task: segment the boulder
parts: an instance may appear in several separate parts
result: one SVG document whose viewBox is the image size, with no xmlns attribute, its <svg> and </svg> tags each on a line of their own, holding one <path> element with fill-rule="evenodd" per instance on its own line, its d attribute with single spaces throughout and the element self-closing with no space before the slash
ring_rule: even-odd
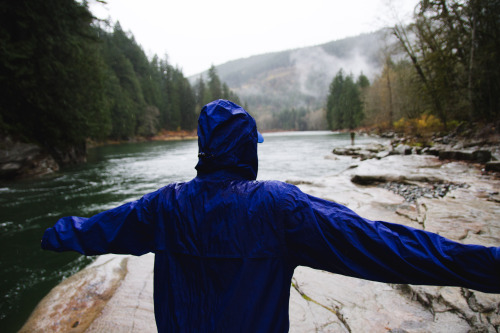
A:
<svg viewBox="0 0 500 333">
<path fill-rule="evenodd" d="M 438 148 L 434 147 L 425 147 L 427 148 L 423 148 L 421 152 L 423 154 L 435 156 L 439 156 L 440 150 Z"/>
<path fill-rule="evenodd" d="M 439 160 L 458 160 L 474 162 L 485 163 L 492 159 L 492 155 L 491 151 L 485 150 L 473 150 L 475 151 L 467 150 L 443 150 L 439 152 Z"/>
<path fill-rule="evenodd" d="M 485 163 L 490 161 L 491 159 L 492 161 L 492 152 L 488 150 L 477 150 L 473 152 L 473 157 L 474 161 L 481 163 Z"/>
<path fill-rule="evenodd" d="M 485 170 L 488 171 L 500 172 L 500 161 L 489 161 L 491 162 L 487 162 L 485 166 Z"/>
<path fill-rule="evenodd" d="M 54 172 L 59 170 L 59 166 L 52 156 L 46 152 L 38 145 L 30 143 L 24 143 L 12 141 L 9 137 L 0 143 L 0 178 L 7 179 L 11 179 L 23 177 L 38 176 Z"/>
<path fill-rule="evenodd" d="M 379 144 L 368 144 L 370 145 L 360 146 L 338 147 L 332 150 L 332 154 L 339 155 L 350 156 L 354 158 L 360 158 L 361 160 L 365 160 L 375 158 L 382 158 L 388 155 L 389 153 L 386 146 Z"/>
<path fill-rule="evenodd" d="M 402 144 L 399 144 L 399 145 L 395 147 L 393 152 L 394 154 L 405 155 L 411 155 L 412 153 L 412 149 L 410 146 Z"/>
</svg>

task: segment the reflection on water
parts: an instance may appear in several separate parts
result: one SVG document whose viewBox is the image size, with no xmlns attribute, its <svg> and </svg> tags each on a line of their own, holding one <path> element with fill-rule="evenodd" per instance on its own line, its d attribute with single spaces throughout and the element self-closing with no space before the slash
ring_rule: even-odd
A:
<svg viewBox="0 0 500 333">
<path fill-rule="evenodd" d="M 196 174 L 194 167 L 197 161 L 197 140 L 186 141 L 137 143 L 94 148 L 90 150 L 87 164 L 71 168 L 41 179 L 0 184 L 0 325 L 2 332 L 15 332 L 20 328 L 40 299 L 54 286 L 64 278 L 73 274 L 93 260 L 74 253 L 54 253 L 40 250 L 39 243 L 44 230 L 55 223 L 58 218 L 69 215 L 90 216 L 123 203 L 140 198 L 144 194 L 155 190 L 171 182 L 191 180 Z M 350 139 L 347 134 L 335 134 L 328 132 L 265 133 L 265 142 L 259 145 L 259 170 L 258 179 L 297 180 L 313 181 L 319 177 L 336 174 L 349 166 L 349 159 L 334 160 L 326 158 L 334 147 L 350 145 Z M 356 140 L 361 143 L 373 140 L 365 137 Z"/>
</svg>

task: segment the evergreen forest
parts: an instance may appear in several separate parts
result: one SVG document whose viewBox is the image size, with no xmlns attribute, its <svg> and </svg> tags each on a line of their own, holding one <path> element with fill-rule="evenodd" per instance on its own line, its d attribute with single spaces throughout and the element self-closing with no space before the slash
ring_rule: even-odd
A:
<svg viewBox="0 0 500 333">
<path fill-rule="evenodd" d="M 150 137 L 162 130 L 192 130 L 196 129 L 197 115 L 201 106 L 214 99 L 222 98 L 240 100 L 218 76 L 215 67 L 211 68 L 207 83 L 201 80 L 193 88 L 180 69 L 169 64 L 167 55 L 163 59 L 156 55 L 149 59 L 132 34 L 123 31 L 119 23 L 112 25 L 94 19 L 86 3 L 72 0 L 50 1 L 21 1 L 0 1 L 0 47 L 2 51 L 0 59 L 0 138 L 39 144 L 60 162 L 73 162 L 86 154 L 86 141 L 127 140 L 138 136 Z"/>
</svg>

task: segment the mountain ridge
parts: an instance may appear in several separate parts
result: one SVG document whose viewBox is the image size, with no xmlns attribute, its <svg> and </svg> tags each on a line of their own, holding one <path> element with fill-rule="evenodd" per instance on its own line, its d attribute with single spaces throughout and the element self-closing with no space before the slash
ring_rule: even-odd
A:
<svg viewBox="0 0 500 333">
<path fill-rule="evenodd" d="M 260 54 L 234 60 L 215 66 L 219 76 L 240 98 L 257 117 L 266 114 L 279 112 L 292 109 L 305 109 L 309 111 L 318 110 L 324 106 L 330 83 L 337 72 L 341 69 L 348 74 L 352 73 L 356 77 L 362 73 L 372 80 L 382 68 L 380 51 L 387 43 L 388 29 L 382 29 L 376 31 L 312 46 Z M 190 81 L 194 83 L 201 75 L 205 80 L 207 71 L 190 77 Z"/>
</svg>

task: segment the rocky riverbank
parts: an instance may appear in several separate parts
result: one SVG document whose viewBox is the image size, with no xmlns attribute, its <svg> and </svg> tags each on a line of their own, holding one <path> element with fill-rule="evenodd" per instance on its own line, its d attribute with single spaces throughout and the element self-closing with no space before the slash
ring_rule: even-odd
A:
<svg viewBox="0 0 500 333">
<path fill-rule="evenodd" d="M 86 161 L 86 156 L 87 148 L 91 148 L 104 145 L 119 144 L 130 142 L 161 141 L 192 140 L 197 138 L 197 131 L 169 131 L 163 130 L 153 137 L 136 137 L 126 141 L 114 141 L 110 140 L 101 142 L 88 141 L 80 147 L 72 147 L 64 151 L 53 149 L 50 152 L 46 149 L 35 143 L 26 143 L 14 140 L 10 137 L 0 138 L 0 180 L 14 180 L 24 178 L 28 178 L 39 177 L 59 171 L 60 166 L 83 163 Z"/>
<path fill-rule="evenodd" d="M 351 167 L 336 177 L 326 178 L 322 183 L 299 185 L 306 192 L 344 204 L 368 219 L 390 221 L 434 232 L 459 242 L 495 246 L 500 246 L 500 179 L 496 173 L 485 171 L 484 164 L 440 159 L 433 155 L 421 155 L 387 154 L 385 158 L 355 159 Z M 391 285 L 359 280 L 303 268 L 296 270 L 294 286 L 298 295 L 292 296 L 292 300 L 302 305 L 296 307 L 294 318 L 296 325 L 291 331 L 300 332 L 318 331 L 323 332 L 494 332 L 500 331 L 500 295 L 487 294 L 463 288 L 402 285 Z M 296 309 L 301 309 L 301 315 L 297 316 Z M 337 158 L 349 158 L 344 155 Z"/>
<path fill-rule="evenodd" d="M 339 174 L 326 177 L 316 182 L 294 181 L 304 192 L 344 204 L 366 218 L 393 222 L 432 231 L 459 242 L 500 246 L 500 179 L 497 173 L 486 171 L 484 163 L 441 159 L 437 156 L 414 153 L 410 155 L 390 153 L 394 147 L 384 146 L 370 158 L 365 159 L 343 155 L 334 158 L 351 160 L 351 166 Z M 500 295 L 487 294 L 463 288 L 403 285 L 393 285 L 356 279 L 299 266 L 294 275 L 290 300 L 290 332 L 391 332 L 395 333 L 440 332 L 500 332 Z M 109 255 L 100 257 L 95 263 L 57 286 L 40 304 L 21 331 L 26 332 L 45 332 L 49 327 L 51 332 L 154 332 L 153 291 L 153 255 L 138 257 Z M 360 147 L 360 150 L 370 151 L 371 147 Z M 492 159 L 498 153 L 492 148 Z"/>
<path fill-rule="evenodd" d="M 38 145 L 30 143 L 23 143 L 15 141 L 8 137 L 0 141 L 0 179 L 5 179 L 9 180 L 18 178 L 39 176 L 49 174 L 59 170 L 59 165 L 52 156 Z"/>
</svg>

